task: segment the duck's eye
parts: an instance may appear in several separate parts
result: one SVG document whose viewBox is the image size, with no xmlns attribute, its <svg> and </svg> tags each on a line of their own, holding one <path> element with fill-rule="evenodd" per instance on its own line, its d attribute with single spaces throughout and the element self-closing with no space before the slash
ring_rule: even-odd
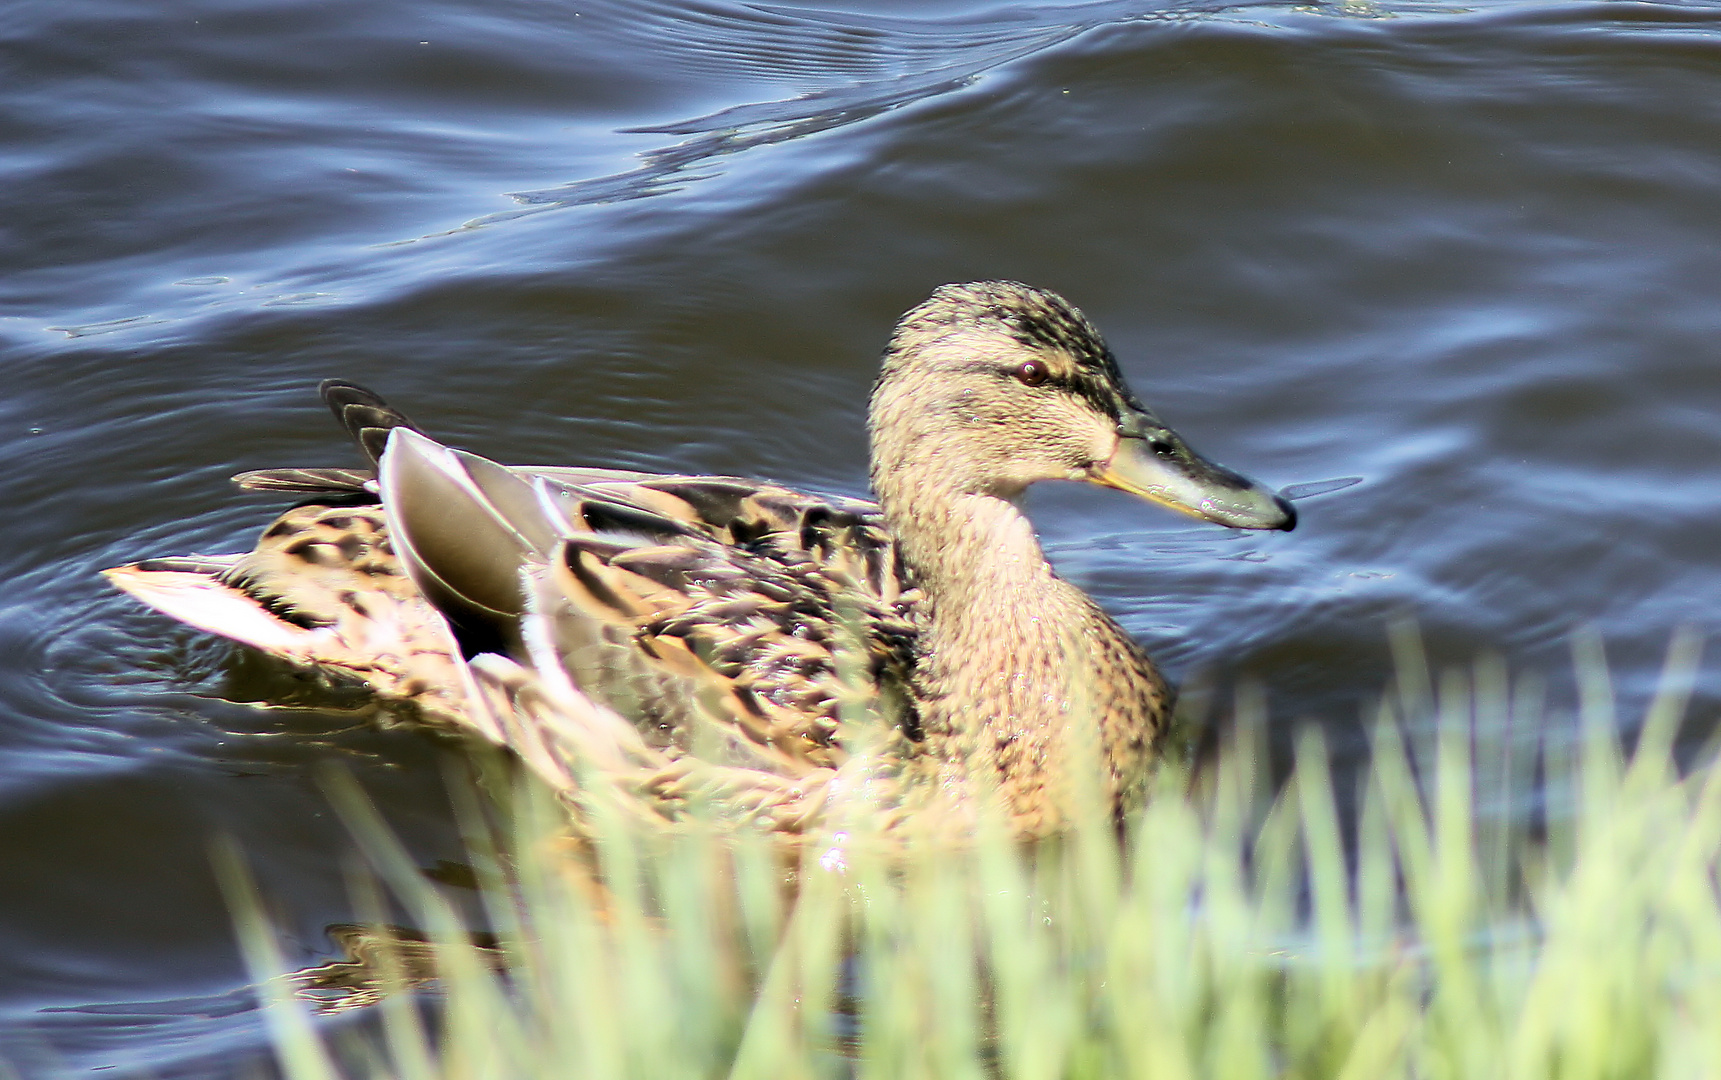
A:
<svg viewBox="0 0 1721 1080">
<path fill-rule="evenodd" d="M 1041 385 L 1046 382 L 1050 374 L 1046 364 L 1036 360 L 1026 360 L 1015 369 L 1015 377 L 1025 385 L 1031 387 Z"/>
<path fill-rule="evenodd" d="M 1168 458 L 1175 456 L 1175 448 L 1171 443 L 1161 440 L 1154 440 L 1149 443 L 1149 447 L 1153 453 L 1161 457 Z"/>
</svg>

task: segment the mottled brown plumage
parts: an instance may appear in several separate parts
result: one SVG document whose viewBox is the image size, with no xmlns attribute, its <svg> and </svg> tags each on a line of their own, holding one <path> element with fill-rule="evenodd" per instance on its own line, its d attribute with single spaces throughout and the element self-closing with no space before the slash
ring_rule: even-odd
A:
<svg viewBox="0 0 1721 1080">
<path fill-rule="evenodd" d="M 350 470 L 274 470 L 240 477 L 247 487 L 352 498 L 372 491 L 385 508 L 304 506 L 281 518 L 248 556 L 156 561 L 110 571 L 117 584 L 173 615 L 317 668 L 364 678 L 382 698 L 417 702 L 427 716 L 484 732 L 569 793 L 588 769 L 614 778 L 649 816 L 672 817 L 693 797 L 781 830 L 797 831 L 859 793 L 880 822 L 966 809 L 995 796 L 1024 836 L 1052 830 L 1085 798 L 1121 811 L 1140 785 L 1170 707 L 1170 691 L 1144 653 L 1095 603 L 1052 572 L 1018 503 L 1029 483 L 1058 478 L 1105 484 L 1235 527 L 1290 528 L 1290 507 L 1260 486 L 1201 458 L 1133 398 L 1100 335 L 1059 296 L 1010 282 L 944 286 L 897 324 L 871 401 L 872 477 L 879 504 L 819 497 L 756 481 L 573 468 L 510 468 L 437 444 L 365 389 L 325 383 L 329 405 L 381 468 L 377 481 Z M 364 623 L 380 614 L 401 620 L 380 656 Z M 464 663 L 439 615 L 478 656 Z"/>
</svg>

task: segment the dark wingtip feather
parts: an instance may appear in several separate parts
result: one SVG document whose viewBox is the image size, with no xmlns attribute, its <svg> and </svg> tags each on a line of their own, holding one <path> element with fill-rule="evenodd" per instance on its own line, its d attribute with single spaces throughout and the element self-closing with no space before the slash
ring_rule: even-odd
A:
<svg viewBox="0 0 1721 1080">
<path fill-rule="evenodd" d="M 339 380 L 327 379 L 318 386 L 321 396 L 333 414 L 373 463 L 379 462 L 391 430 L 402 427 L 415 431 L 421 430 L 398 410 L 389 405 L 378 395 L 365 387 Z"/>
</svg>

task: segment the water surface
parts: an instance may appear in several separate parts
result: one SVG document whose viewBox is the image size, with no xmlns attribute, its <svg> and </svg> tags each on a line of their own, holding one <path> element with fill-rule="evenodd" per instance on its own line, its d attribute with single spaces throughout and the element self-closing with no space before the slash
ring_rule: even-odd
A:
<svg viewBox="0 0 1721 1080">
<path fill-rule="evenodd" d="M 485 0 L 131 4 L 61 0 L 0 14 L 0 345 L 3 361 L 0 578 L 0 1054 L 30 1076 L 110 1070 L 205 1076 L 244 1071 L 264 1045 L 206 854 L 213 835 L 233 835 L 251 854 L 299 964 L 336 954 L 325 928 L 354 918 L 341 867 L 352 847 L 319 787 L 331 763 L 355 773 L 426 866 L 461 858 L 441 784 L 450 745 L 417 731 L 379 731 L 272 668 L 110 594 L 94 571 L 151 554 L 240 550 L 282 505 L 225 486 L 243 468 L 355 463 L 313 392 L 328 375 L 373 384 L 443 438 L 502 459 L 735 473 L 857 496 L 866 490 L 864 399 L 893 318 L 945 281 L 1008 276 L 1063 291 L 1107 333 L 1135 389 L 1207 454 L 1278 486 L 1360 475 L 1362 484 L 1307 500 L 1293 534 L 1228 534 L 1095 489 L 1041 489 L 1030 504 L 1059 571 L 1095 594 L 1178 678 L 1259 679 L 1281 729 L 1316 718 L 1354 761 L 1360 720 L 1391 673 L 1386 622 L 1416 615 L 1437 664 L 1463 664 L 1484 650 L 1559 681 L 1574 626 L 1603 631 L 1627 717 L 1643 702 L 1673 627 L 1713 628 L 1721 599 L 1712 538 L 1721 495 L 1721 6 L 1699 3 L 1268 4 L 728 3 Z M 1711 730 L 1721 684 L 1706 676 L 1691 714 L 1694 738 Z M 317 707 L 260 710 L 241 701 L 281 698 Z"/>
</svg>

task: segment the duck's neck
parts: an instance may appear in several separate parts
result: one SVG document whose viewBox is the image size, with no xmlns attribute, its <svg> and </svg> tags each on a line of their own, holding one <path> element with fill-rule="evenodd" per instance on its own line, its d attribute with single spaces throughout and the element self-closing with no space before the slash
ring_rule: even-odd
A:
<svg viewBox="0 0 1721 1080">
<path fill-rule="evenodd" d="M 1122 798 L 1144 768 L 1170 700 L 1164 683 L 1135 643 L 1082 592 L 1057 577 L 1045 559 L 1031 525 L 1013 499 L 922 485 L 900 493 L 880 482 L 880 499 L 905 561 L 925 595 L 923 658 L 919 669 L 922 724 L 933 753 L 971 778 L 978 769 L 992 775 L 1017 818 L 1052 825 L 1067 812 L 1069 793 L 1059 790 L 1062 780 L 1099 769 L 1110 799 Z"/>
</svg>

